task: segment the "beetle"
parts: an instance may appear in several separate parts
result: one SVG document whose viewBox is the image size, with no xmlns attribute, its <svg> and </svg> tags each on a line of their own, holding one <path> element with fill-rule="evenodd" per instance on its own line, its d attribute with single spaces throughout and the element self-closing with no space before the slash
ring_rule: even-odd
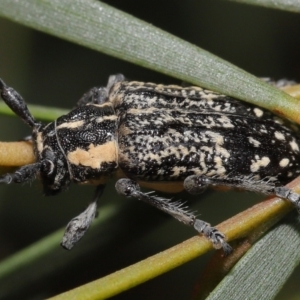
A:
<svg viewBox="0 0 300 300">
<path fill-rule="evenodd" d="M 198 87 L 186 87 L 130 81 L 126 81 L 122 74 L 110 76 L 106 87 L 94 87 L 84 94 L 72 111 L 45 125 L 34 119 L 21 96 L 13 89 L 0 80 L 1 97 L 10 108 L 28 125 L 32 128 L 32 138 L 36 162 L 19 168 L 16 172 L 3 175 L 0 179 L 0 183 L 20 183 L 27 182 L 40 175 L 45 195 L 55 195 L 73 183 L 90 183 L 97 186 L 94 199 L 88 208 L 69 222 L 62 240 L 62 246 L 70 250 L 84 234 L 92 223 L 97 210 L 97 202 L 103 191 L 106 181 L 113 175 L 117 175 L 116 189 L 119 194 L 141 200 L 169 214 L 183 223 L 194 227 L 196 231 L 208 238 L 215 248 L 223 248 L 226 255 L 233 251 L 224 234 L 206 222 L 198 218 L 178 201 L 174 201 L 149 193 L 142 192 L 139 185 L 146 185 L 152 189 L 164 190 L 170 185 L 193 194 L 201 193 L 205 188 L 221 186 L 259 192 L 268 195 L 275 195 L 292 202 L 300 210 L 300 196 L 283 185 L 300 175 L 300 133 L 294 124 L 275 115 L 269 111 L 240 101 L 231 97 Z"/>
</svg>

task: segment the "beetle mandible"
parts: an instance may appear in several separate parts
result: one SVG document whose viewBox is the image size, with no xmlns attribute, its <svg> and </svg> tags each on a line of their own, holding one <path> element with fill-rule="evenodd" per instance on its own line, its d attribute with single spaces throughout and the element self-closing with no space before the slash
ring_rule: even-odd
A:
<svg viewBox="0 0 300 300">
<path fill-rule="evenodd" d="M 97 209 L 97 202 L 103 191 L 106 179 L 115 172 L 120 177 L 116 183 L 117 192 L 127 197 L 132 197 L 145 202 L 169 214 L 186 225 L 192 226 L 201 234 L 210 240 L 215 248 L 223 248 L 226 255 L 233 251 L 224 234 L 186 209 L 179 201 L 175 202 L 140 190 L 140 185 L 146 183 L 163 190 L 167 181 L 193 194 L 201 193 L 207 186 L 222 186 L 259 192 L 268 195 L 276 195 L 292 202 L 300 211 L 300 196 L 283 186 L 300 174 L 300 135 L 293 124 L 276 116 L 269 111 L 199 87 L 185 87 L 130 81 L 126 81 L 122 74 L 110 76 L 107 87 L 95 87 L 88 91 L 78 102 L 76 108 L 45 126 L 33 118 L 21 96 L 13 89 L 0 80 L 1 97 L 10 108 L 28 125 L 32 128 L 32 138 L 36 159 L 35 163 L 21 167 L 16 172 L 0 176 L 0 183 L 20 183 L 27 182 L 40 175 L 45 195 L 54 195 L 73 183 L 91 183 L 97 186 L 94 200 L 86 210 L 69 222 L 62 241 L 62 246 L 70 250 L 84 234 L 94 219 Z"/>
</svg>

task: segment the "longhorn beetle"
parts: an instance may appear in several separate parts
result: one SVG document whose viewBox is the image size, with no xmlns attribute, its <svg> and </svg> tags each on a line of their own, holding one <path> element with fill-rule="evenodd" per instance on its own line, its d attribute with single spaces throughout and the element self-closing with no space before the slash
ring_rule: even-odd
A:
<svg viewBox="0 0 300 300">
<path fill-rule="evenodd" d="M 87 230 L 95 217 L 97 206 L 97 202 L 103 191 L 106 180 L 113 174 L 119 177 L 116 186 L 117 192 L 127 197 L 132 197 L 150 204 L 167 213 L 187 225 L 192 226 L 211 241 L 215 248 L 222 248 L 227 255 L 233 250 L 225 240 L 225 235 L 187 210 L 179 201 L 175 202 L 149 193 L 142 192 L 139 185 L 145 183 L 158 189 L 165 189 L 170 183 L 193 194 L 201 193 L 207 186 L 223 186 L 259 192 L 268 195 L 276 195 L 292 202 L 300 211 L 300 196 L 283 186 L 300 174 L 300 135 L 294 124 L 282 119 L 263 109 L 199 87 L 185 87 L 130 81 L 126 81 L 123 75 L 110 76 L 107 87 L 95 87 L 88 91 L 79 101 L 76 108 L 45 126 L 33 118 L 21 96 L 13 89 L 0 80 L 1 97 L 10 108 L 28 125 L 32 128 L 32 140 L 37 162 L 19 168 L 16 172 L 0 176 L 0 183 L 22 183 L 32 180 L 37 174 L 41 178 L 45 195 L 54 195 L 69 186 L 71 182 L 80 183 L 91 183 L 97 186 L 94 200 L 85 211 L 70 221 L 62 241 L 62 246 L 70 250 Z"/>
</svg>

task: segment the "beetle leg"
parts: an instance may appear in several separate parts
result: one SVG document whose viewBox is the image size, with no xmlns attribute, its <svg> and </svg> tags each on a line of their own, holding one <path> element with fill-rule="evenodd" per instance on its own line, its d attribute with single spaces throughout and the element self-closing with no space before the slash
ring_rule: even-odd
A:
<svg viewBox="0 0 300 300">
<path fill-rule="evenodd" d="M 107 101 L 108 97 L 108 93 L 107 88 L 103 87 L 93 87 L 87 92 L 83 95 L 77 103 L 77 107 L 84 106 L 90 103 L 91 104 L 102 104 Z"/>
<path fill-rule="evenodd" d="M 32 135 L 27 135 L 29 136 L 26 136 L 23 138 L 18 141 L 23 141 L 32 142 L 33 140 L 33 139 Z"/>
<path fill-rule="evenodd" d="M 252 176 L 240 177 L 235 177 L 219 178 L 209 177 L 202 175 L 191 175 L 185 179 L 184 184 L 185 189 L 192 194 L 197 194 L 203 191 L 203 189 L 209 186 L 226 186 L 232 188 L 244 189 L 250 191 L 261 193 L 267 195 L 274 195 L 287 200 L 291 202 L 297 209 L 300 214 L 300 195 L 294 192 L 290 189 L 286 187 L 276 187 L 272 181 L 268 180 L 255 180 Z"/>
<path fill-rule="evenodd" d="M 125 80 L 125 77 L 121 74 L 117 74 L 115 75 L 111 75 L 109 78 L 108 82 L 107 87 L 94 87 L 92 88 L 83 95 L 77 103 L 77 107 L 84 106 L 90 103 L 93 104 L 102 104 L 106 102 L 108 98 L 108 95 L 109 91 L 114 84 Z"/>
<path fill-rule="evenodd" d="M 232 250 L 231 246 L 225 242 L 225 235 L 223 234 L 215 228 L 210 226 L 210 224 L 196 218 L 194 214 L 188 211 L 183 207 L 183 203 L 178 202 L 173 202 L 168 199 L 156 196 L 141 192 L 138 184 L 134 181 L 126 178 L 122 178 L 117 181 L 116 185 L 116 189 L 118 193 L 127 197 L 132 197 L 145 202 L 169 214 L 178 220 L 186 225 L 193 226 L 198 232 L 202 234 L 206 237 L 212 242 L 214 247 L 218 249 L 222 247 L 226 255 L 230 254 Z"/>
<path fill-rule="evenodd" d="M 192 175 L 187 177 L 184 181 L 184 186 L 185 190 L 192 194 L 198 194 L 208 187 L 214 187 L 223 186 L 231 188 L 244 189 L 250 191 L 252 191 L 270 195 L 274 194 L 273 189 L 274 191 L 275 185 L 269 180 L 256 180 L 253 176 L 249 176 L 241 177 L 243 176 L 235 177 L 231 177 L 229 176 L 221 178 L 215 177 L 210 177 L 203 175 Z"/>
<path fill-rule="evenodd" d="M 9 173 L 4 175 L 0 177 L 0 183 L 10 184 L 11 183 L 24 183 L 34 179 L 34 178 L 40 169 L 41 165 L 40 163 L 32 163 L 34 164 L 27 165 L 20 168 L 16 171 L 13 173 Z"/>
<path fill-rule="evenodd" d="M 294 192 L 290 189 L 286 187 L 275 187 L 274 190 L 274 194 L 279 197 L 290 201 L 296 208 L 299 214 L 300 214 L 300 195 Z"/>
<path fill-rule="evenodd" d="M 107 90 L 110 91 L 110 90 L 114 84 L 119 83 L 117 82 L 121 82 L 125 80 L 125 76 L 122 74 L 115 74 L 117 75 L 113 75 L 109 76 L 109 77 L 107 85 Z"/>
<path fill-rule="evenodd" d="M 70 251 L 75 245 L 84 235 L 87 231 L 95 218 L 97 211 L 97 203 L 102 194 L 104 190 L 105 185 L 99 185 L 96 189 L 94 199 L 92 203 L 80 214 L 72 219 L 68 224 L 65 231 L 61 244 L 62 247 Z"/>
</svg>

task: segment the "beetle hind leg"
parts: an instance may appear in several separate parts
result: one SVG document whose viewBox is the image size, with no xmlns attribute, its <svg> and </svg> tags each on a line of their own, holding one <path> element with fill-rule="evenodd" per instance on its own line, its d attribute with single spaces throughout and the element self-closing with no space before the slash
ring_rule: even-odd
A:
<svg viewBox="0 0 300 300">
<path fill-rule="evenodd" d="M 286 187 L 275 187 L 274 190 L 274 194 L 279 197 L 282 198 L 283 198 L 291 202 L 296 208 L 299 214 L 300 214 L 300 195 L 294 192 L 288 188 Z"/>
<path fill-rule="evenodd" d="M 272 181 L 268 180 L 256 180 L 249 176 L 243 177 L 235 177 L 219 178 L 209 177 L 202 175 L 191 175 L 184 180 L 184 186 L 187 191 L 192 194 L 196 194 L 200 193 L 209 186 L 225 186 L 225 187 L 242 189 L 256 192 L 267 195 L 273 195 L 285 199 L 289 201 L 295 206 L 300 214 L 300 195 L 294 192 L 290 189 L 286 187 L 282 186 L 276 187 Z"/>
<path fill-rule="evenodd" d="M 141 192 L 138 184 L 134 180 L 123 178 L 118 180 L 116 184 L 116 189 L 118 193 L 127 197 L 132 197 L 145 202 L 169 214 L 178 220 L 186 225 L 193 226 L 199 233 L 203 235 L 211 241 L 214 247 L 218 249 L 222 247 L 226 255 L 230 254 L 232 250 L 231 246 L 225 241 L 225 235 L 209 224 L 201 220 L 196 218 L 194 214 L 188 211 L 183 207 L 183 203 L 178 202 L 173 202 L 168 199 L 160 197 L 146 193 Z"/>
</svg>

